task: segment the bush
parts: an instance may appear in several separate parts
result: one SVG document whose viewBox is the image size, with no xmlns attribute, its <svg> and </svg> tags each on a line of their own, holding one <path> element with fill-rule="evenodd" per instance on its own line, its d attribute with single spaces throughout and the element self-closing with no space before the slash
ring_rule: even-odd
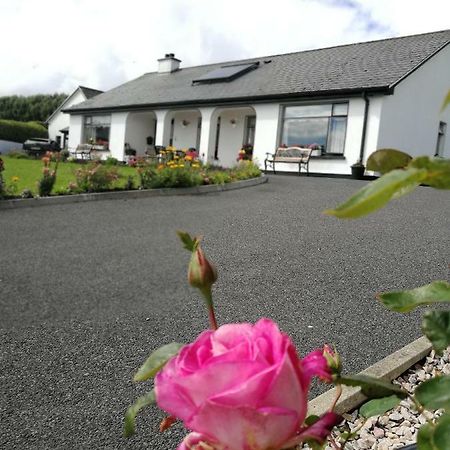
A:
<svg viewBox="0 0 450 450">
<path fill-rule="evenodd" d="M 261 175 L 261 171 L 258 166 L 255 165 L 252 161 L 246 160 L 241 160 L 233 171 L 233 178 L 237 180 L 242 180 L 259 177 Z"/>
<path fill-rule="evenodd" d="M 16 150 L 8 153 L 8 157 L 10 158 L 17 159 L 33 159 L 35 158 L 22 151 Z"/>
<path fill-rule="evenodd" d="M 118 169 L 116 167 L 103 165 L 98 162 L 78 169 L 75 172 L 78 187 L 81 192 L 99 192 L 111 190 L 113 183 L 119 179 Z"/>
<path fill-rule="evenodd" d="M 42 171 L 43 175 L 38 184 L 38 190 L 41 197 L 50 195 L 56 181 L 56 175 L 59 161 L 58 156 L 56 156 L 50 152 L 47 152 L 45 157 L 42 158 L 44 166 Z M 53 160 L 55 163 L 53 170 L 51 168 L 49 163 Z"/>
<path fill-rule="evenodd" d="M 167 166 L 151 164 L 140 168 L 139 167 L 138 172 L 140 176 L 141 184 L 141 188 L 147 189 L 156 188 L 166 188 L 189 187 L 200 185 L 203 183 L 203 178 L 199 171 L 188 166 L 181 165 L 179 166 Z"/>
<path fill-rule="evenodd" d="M 109 158 L 108 156 L 104 162 L 105 165 L 113 166 L 117 166 L 119 164 L 119 160 L 116 158 L 109 156 Z"/>
<path fill-rule="evenodd" d="M 229 172 L 213 170 L 206 173 L 205 176 L 204 180 L 204 184 L 223 184 L 230 183 L 232 180 L 231 174 Z"/>
<path fill-rule="evenodd" d="M 69 159 L 70 155 L 70 152 L 66 149 L 64 149 L 59 152 L 60 157 L 60 161 L 65 162 Z"/>
<path fill-rule="evenodd" d="M 44 138 L 48 138 L 48 131 L 43 125 L 38 122 L 21 122 L 10 120 L 0 120 L 0 140 L 4 140 L 23 143 L 28 139 L 34 137 Z"/>
</svg>

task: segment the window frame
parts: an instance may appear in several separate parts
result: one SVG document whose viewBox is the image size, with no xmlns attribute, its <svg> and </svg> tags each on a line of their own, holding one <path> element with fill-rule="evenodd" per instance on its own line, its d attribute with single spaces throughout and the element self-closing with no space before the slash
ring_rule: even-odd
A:
<svg viewBox="0 0 450 450">
<path fill-rule="evenodd" d="M 345 154 L 345 149 L 347 137 L 349 110 L 350 103 L 348 99 L 342 99 L 340 100 L 313 102 L 290 103 L 282 104 L 280 114 L 280 128 L 278 142 L 278 146 L 287 145 L 283 141 L 285 133 L 285 122 L 291 120 L 302 120 L 327 119 L 328 122 L 327 127 L 326 142 L 325 147 L 329 148 L 332 124 L 332 118 L 346 118 L 344 136 L 343 141 L 342 152 L 334 152 L 322 151 L 321 156 L 328 156 L 343 157 Z M 330 115 L 311 115 L 286 117 L 286 109 L 294 107 L 300 107 L 323 106 L 330 106 L 331 111 Z M 346 104 L 346 114 L 340 113 L 334 113 L 335 105 L 342 105 Z"/>
</svg>

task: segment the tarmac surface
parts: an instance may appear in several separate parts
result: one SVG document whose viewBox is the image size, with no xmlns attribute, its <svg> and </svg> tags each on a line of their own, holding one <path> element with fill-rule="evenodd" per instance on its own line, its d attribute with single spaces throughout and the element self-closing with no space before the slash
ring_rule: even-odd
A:
<svg viewBox="0 0 450 450">
<path fill-rule="evenodd" d="M 185 281 L 189 255 L 182 247 L 174 231 L 180 229 L 203 235 L 204 252 L 218 266 L 219 276 L 214 292 L 218 322 L 253 321 L 270 316 L 291 336 L 301 356 L 326 343 L 334 344 L 342 356 L 347 374 L 360 371 L 419 337 L 420 311 L 402 315 L 388 311 L 373 298 L 378 291 L 418 287 L 435 279 L 447 279 L 450 256 L 450 197 L 447 192 L 423 187 L 373 215 L 356 221 L 343 221 L 323 215 L 322 210 L 335 206 L 364 185 L 366 181 L 272 175 L 267 184 L 239 190 L 204 195 L 104 201 L 4 210 L 0 210 L 0 449 L 174 449 L 186 433 L 179 423 L 161 435 L 156 429 L 164 414 L 154 407 L 142 411 L 137 420 L 137 435 L 126 441 L 122 436 L 123 416 L 128 406 L 152 384 L 134 384 L 131 377 L 153 349 L 171 341 L 190 342 L 208 325 L 201 298 Z M 315 384 L 313 396 L 325 390 Z"/>
</svg>

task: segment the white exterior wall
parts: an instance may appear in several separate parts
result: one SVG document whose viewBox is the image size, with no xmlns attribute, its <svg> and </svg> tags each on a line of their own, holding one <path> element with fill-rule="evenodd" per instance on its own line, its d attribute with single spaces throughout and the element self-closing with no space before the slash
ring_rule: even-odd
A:
<svg viewBox="0 0 450 450">
<path fill-rule="evenodd" d="M 444 156 L 450 157 L 450 106 L 444 112 L 440 111 L 445 97 L 450 89 L 450 45 L 448 45 L 395 87 L 394 95 L 384 97 L 377 148 L 395 148 L 406 152 L 414 156 L 427 155 L 431 156 L 435 154 L 438 132 L 439 121 L 447 122 L 447 130 L 444 151 Z"/>
<path fill-rule="evenodd" d="M 129 144 L 131 148 L 135 149 L 137 151 L 137 155 L 144 155 L 147 148 L 147 141 L 146 139 L 149 135 L 155 138 L 154 133 L 156 116 L 152 113 L 144 112 L 142 113 L 130 113 L 127 119 L 125 139 L 125 142 Z M 112 134 L 112 127 L 110 132 Z"/>
<path fill-rule="evenodd" d="M 179 112 L 175 112 L 172 117 L 174 118 L 174 125 L 173 146 L 179 149 L 187 149 L 192 147 L 197 149 L 197 140 L 198 118 L 200 117 L 200 113 L 197 111 L 181 111 Z M 183 120 L 188 122 L 187 126 L 183 126 Z"/>
<path fill-rule="evenodd" d="M 221 119 L 218 152 L 218 160 L 215 161 L 215 164 L 225 167 L 231 167 L 237 164 L 237 160 L 239 151 L 242 147 L 245 128 L 245 117 L 249 115 L 255 115 L 255 112 L 250 108 L 236 108 L 234 109 L 225 109 L 220 111 L 219 115 Z"/>
<path fill-rule="evenodd" d="M 253 160 L 258 164 L 260 168 L 264 168 L 264 161 L 266 157 L 266 153 L 273 153 L 278 145 L 278 121 L 280 113 L 280 104 L 276 103 L 264 104 L 253 105 L 253 107 L 256 112 L 256 118 L 255 139 L 253 155 Z"/>
<path fill-rule="evenodd" d="M 83 134 L 84 116 L 71 114 L 70 117 L 70 125 L 69 142 L 68 147 L 69 151 L 74 151 L 79 144 L 82 143 Z"/>
<path fill-rule="evenodd" d="M 62 112 L 63 111 L 59 110 L 54 115 L 48 123 L 48 130 L 49 138 L 56 141 L 56 137 L 59 136 L 61 137 L 61 142 L 63 142 L 63 134 L 58 131 L 70 126 L 70 115 Z M 86 100 L 85 96 L 79 88 L 69 97 L 69 98 L 63 105 L 64 108 L 68 108 L 72 106 L 80 103 Z"/>
<path fill-rule="evenodd" d="M 310 159 L 310 172 L 351 175 L 351 170 L 350 166 L 358 161 L 360 153 L 365 103 L 364 98 L 352 98 L 348 100 L 349 104 L 346 135 L 343 159 Z M 253 105 L 257 116 L 256 124 L 255 147 L 253 155 L 260 167 L 264 168 L 264 161 L 267 153 L 273 153 L 279 144 L 278 138 L 282 125 L 282 104 L 265 104 L 263 105 Z M 382 97 L 371 97 L 370 101 L 364 162 L 371 151 L 375 151 L 379 123 Z M 298 172 L 298 165 L 283 163 L 276 166 L 276 171 Z"/>
<path fill-rule="evenodd" d="M 129 114 L 128 112 L 120 112 L 118 113 L 112 113 L 111 116 L 110 139 L 109 143 L 109 147 L 111 154 L 111 156 L 119 160 L 124 160 L 124 150 L 126 131 L 127 118 Z M 73 133 L 71 128 L 70 135 Z"/>
</svg>

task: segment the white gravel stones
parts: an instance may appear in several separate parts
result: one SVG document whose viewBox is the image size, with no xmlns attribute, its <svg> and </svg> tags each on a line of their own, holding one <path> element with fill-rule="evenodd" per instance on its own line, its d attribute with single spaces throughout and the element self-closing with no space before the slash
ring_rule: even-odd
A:
<svg viewBox="0 0 450 450">
<path fill-rule="evenodd" d="M 403 400 L 397 407 L 381 416 L 372 417 L 366 420 L 359 416 L 357 410 L 344 415 L 345 422 L 340 427 L 341 431 L 357 431 L 357 437 L 346 444 L 345 449 L 350 450 L 389 450 L 401 448 L 409 444 L 415 443 L 418 429 L 426 420 L 435 418 L 440 415 L 440 411 L 434 412 L 425 411 L 422 415 L 413 408 L 411 400 Z M 450 347 L 441 357 L 437 357 L 433 351 L 426 359 L 392 382 L 401 386 L 410 393 L 423 381 L 440 374 L 450 374 Z M 334 450 L 331 446 L 327 445 L 325 450 Z"/>
</svg>

